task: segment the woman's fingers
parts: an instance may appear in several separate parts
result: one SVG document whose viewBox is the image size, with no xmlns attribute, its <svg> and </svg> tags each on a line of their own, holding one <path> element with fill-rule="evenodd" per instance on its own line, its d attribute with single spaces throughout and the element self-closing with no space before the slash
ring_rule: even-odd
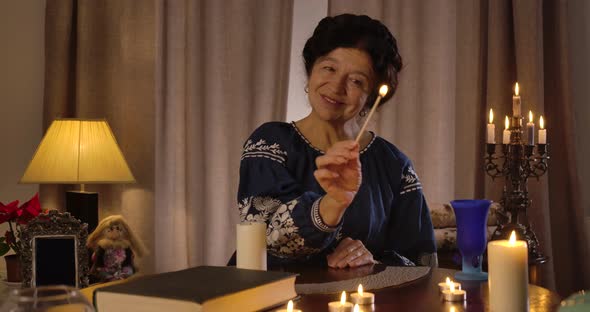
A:
<svg viewBox="0 0 590 312">
<path fill-rule="evenodd" d="M 345 156 L 339 155 L 324 155 L 317 157 L 315 162 L 317 167 L 320 168 L 332 165 L 342 165 L 347 163 L 350 159 L 346 158 Z"/>
<path fill-rule="evenodd" d="M 354 267 L 375 263 L 372 255 L 370 251 L 368 251 L 362 242 L 358 240 L 353 240 L 347 237 L 342 240 L 337 247 L 334 252 L 327 257 L 329 267 L 337 268 Z"/>
<path fill-rule="evenodd" d="M 329 183 L 330 181 L 339 177 L 339 173 L 326 169 L 319 169 L 315 171 L 314 172 L 314 176 L 320 183 Z"/>
</svg>

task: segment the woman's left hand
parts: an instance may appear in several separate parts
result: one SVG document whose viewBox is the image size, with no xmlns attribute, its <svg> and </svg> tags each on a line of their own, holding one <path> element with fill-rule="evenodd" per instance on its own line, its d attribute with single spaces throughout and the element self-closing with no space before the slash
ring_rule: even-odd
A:
<svg viewBox="0 0 590 312">
<path fill-rule="evenodd" d="M 378 263 L 373 258 L 372 254 L 364 245 L 360 240 L 354 240 L 347 236 L 346 238 L 342 239 L 332 254 L 328 255 L 327 258 L 328 266 L 335 268 L 356 267 L 364 265 Z"/>
</svg>

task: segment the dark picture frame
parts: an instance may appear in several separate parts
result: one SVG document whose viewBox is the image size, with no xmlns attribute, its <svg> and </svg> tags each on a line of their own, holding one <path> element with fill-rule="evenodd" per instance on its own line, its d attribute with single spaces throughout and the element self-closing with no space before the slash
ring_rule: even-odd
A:
<svg viewBox="0 0 590 312">
<path fill-rule="evenodd" d="M 20 236 L 23 246 L 21 255 L 23 279 L 22 283 L 23 287 L 31 287 L 62 284 L 80 288 L 88 286 L 89 282 L 88 251 L 85 245 L 88 235 L 87 224 L 83 223 L 66 212 L 62 213 L 56 210 L 52 210 L 45 214 L 41 214 L 27 224 L 22 230 Z"/>
</svg>

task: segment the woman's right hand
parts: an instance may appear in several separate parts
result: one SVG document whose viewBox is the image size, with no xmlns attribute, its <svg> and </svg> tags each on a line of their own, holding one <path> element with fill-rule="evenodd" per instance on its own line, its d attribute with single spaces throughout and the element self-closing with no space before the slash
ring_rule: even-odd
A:
<svg viewBox="0 0 590 312">
<path fill-rule="evenodd" d="M 326 193 L 320 204 L 320 214 L 325 223 L 332 226 L 337 224 L 342 216 L 345 210 L 353 200 L 360 187 L 362 180 L 361 166 L 359 156 L 359 145 L 354 141 L 348 140 L 338 142 L 328 149 L 325 154 L 316 158 L 316 165 L 318 169 L 314 173 L 315 178 Z"/>
</svg>

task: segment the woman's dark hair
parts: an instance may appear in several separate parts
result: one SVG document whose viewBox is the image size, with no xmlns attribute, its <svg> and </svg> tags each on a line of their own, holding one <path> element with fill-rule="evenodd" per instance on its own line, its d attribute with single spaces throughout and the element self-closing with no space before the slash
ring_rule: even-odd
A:
<svg viewBox="0 0 590 312">
<path fill-rule="evenodd" d="M 379 85 L 387 84 L 389 88 L 388 94 L 382 100 L 382 104 L 390 99 L 396 91 L 398 83 L 398 75 L 402 67 L 402 59 L 399 53 L 396 40 L 384 24 L 365 15 L 342 14 L 337 16 L 323 18 L 315 29 L 313 34 L 307 41 L 303 50 L 303 57 L 308 78 L 311 73 L 313 66 L 318 58 L 326 55 L 336 48 L 355 48 L 365 51 L 370 55 L 377 81 L 365 104 L 367 107 L 373 104 L 378 92 Z"/>
</svg>

